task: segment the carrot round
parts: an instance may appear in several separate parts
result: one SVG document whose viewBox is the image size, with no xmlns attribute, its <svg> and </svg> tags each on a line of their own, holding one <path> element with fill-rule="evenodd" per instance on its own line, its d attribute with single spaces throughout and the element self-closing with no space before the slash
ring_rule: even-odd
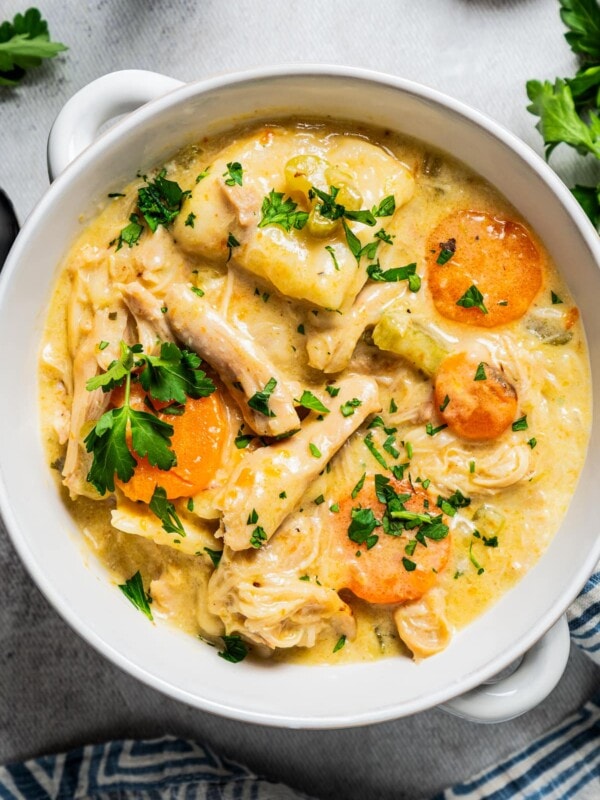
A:
<svg viewBox="0 0 600 800">
<path fill-rule="evenodd" d="M 372 477 L 369 477 L 356 499 L 347 498 L 339 503 L 339 514 L 333 515 L 335 524 L 331 531 L 330 557 L 335 565 L 337 589 L 348 589 L 360 598 L 374 604 L 392 604 L 418 599 L 433 586 L 448 560 L 451 547 L 450 534 L 439 540 L 426 539 L 426 546 L 419 543 L 411 550 L 416 530 L 406 530 L 399 536 L 393 536 L 385 533 L 382 526 L 375 528 L 374 533 L 379 537 L 377 543 L 369 549 L 358 545 L 348 537 L 348 529 L 352 521 L 352 508 L 371 508 L 375 517 L 380 521 L 387 507 L 377 499 Z M 434 517 L 441 513 L 431 500 L 431 508 L 426 508 L 427 493 L 412 486 L 408 481 L 399 482 L 392 479 L 389 483 L 398 494 L 411 494 L 410 498 L 405 503 L 406 510 L 419 513 L 428 512 Z M 410 556 L 405 550 L 408 544 Z"/>
<path fill-rule="evenodd" d="M 526 312 L 541 287 L 542 276 L 541 255 L 528 230 L 520 223 L 495 217 L 487 213 L 461 209 L 442 219 L 427 239 L 426 254 L 428 283 L 436 309 L 443 317 L 465 324 L 489 328 L 508 323 L 521 318 Z"/>
<path fill-rule="evenodd" d="M 149 503 L 157 484 L 165 489 L 168 499 L 191 496 L 208 486 L 219 467 L 221 452 L 227 437 L 227 424 L 224 406 L 217 391 L 206 397 L 196 399 L 188 397 L 183 415 L 175 415 L 159 411 L 158 416 L 173 426 L 172 448 L 177 458 L 177 465 L 166 471 L 151 465 L 147 459 L 134 454 L 137 464 L 133 477 L 126 483 L 116 479 L 116 483 L 129 499 Z M 131 384 L 130 405 L 139 410 L 148 410 L 144 403 L 146 394 L 140 384 Z M 113 394 L 112 403 L 117 406 L 123 402 L 123 390 L 116 390 Z M 157 410 L 169 404 L 151 401 Z"/>
<path fill-rule="evenodd" d="M 441 364 L 436 375 L 434 392 L 436 405 L 444 421 L 454 433 L 465 439 L 482 441 L 494 439 L 503 433 L 515 419 L 518 404 L 517 393 L 501 371 L 464 352 L 460 352 L 447 357 Z"/>
</svg>

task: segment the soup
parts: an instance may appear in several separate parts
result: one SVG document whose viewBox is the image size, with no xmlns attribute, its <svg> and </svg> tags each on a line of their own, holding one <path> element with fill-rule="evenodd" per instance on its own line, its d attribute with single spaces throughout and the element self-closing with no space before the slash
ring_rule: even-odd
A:
<svg viewBox="0 0 600 800">
<path fill-rule="evenodd" d="M 305 661 L 367 660 L 387 655 L 431 656 L 448 645 L 452 635 L 510 588 L 539 558 L 563 517 L 583 463 L 590 425 L 590 383 L 584 334 L 568 290 L 535 233 L 495 189 L 454 159 L 391 132 L 321 121 L 290 121 L 286 124 L 261 124 L 186 148 L 165 165 L 115 194 L 70 250 L 59 276 L 49 312 L 40 363 L 42 422 L 50 462 L 60 474 L 65 500 L 82 533 L 129 599 L 151 619 L 163 618 L 216 646 L 233 662 L 251 653 Z"/>
</svg>

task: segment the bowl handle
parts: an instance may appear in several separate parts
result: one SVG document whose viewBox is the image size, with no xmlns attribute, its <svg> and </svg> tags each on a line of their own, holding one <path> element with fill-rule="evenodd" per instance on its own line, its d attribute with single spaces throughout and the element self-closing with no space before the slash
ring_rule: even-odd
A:
<svg viewBox="0 0 600 800">
<path fill-rule="evenodd" d="M 47 155 L 50 180 L 54 180 L 78 155 L 94 141 L 102 129 L 111 119 L 130 112 L 144 104 L 182 85 L 180 81 L 154 72 L 139 70 L 123 70 L 105 75 L 89 83 L 76 93 L 65 105 L 59 113 L 50 131 Z"/>
<path fill-rule="evenodd" d="M 566 616 L 563 615 L 558 621 L 522 658 L 520 662 L 506 678 L 501 676 L 451 700 L 440 706 L 445 711 L 468 720 L 481 723 L 493 723 L 507 721 L 523 714 L 530 710 L 547 697 L 557 684 L 563 673 L 569 656 L 570 644 L 569 630 Z"/>
</svg>

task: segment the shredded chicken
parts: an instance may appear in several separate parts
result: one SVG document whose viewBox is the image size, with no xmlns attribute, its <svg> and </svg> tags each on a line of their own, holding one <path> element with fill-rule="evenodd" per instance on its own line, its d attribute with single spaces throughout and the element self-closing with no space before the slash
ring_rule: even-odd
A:
<svg viewBox="0 0 600 800">
<path fill-rule="evenodd" d="M 394 613 L 394 618 L 400 637 L 413 654 L 416 661 L 435 654 L 446 648 L 453 636 L 445 614 L 445 600 L 444 591 L 439 588 L 433 588 L 418 600 L 400 606 Z"/>
<path fill-rule="evenodd" d="M 173 341 L 171 331 L 165 319 L 164 305 L 147 289 L 138 280 L 127 284 L 116 284 L 114 288 L 121 292 L 123 300 L 135 320 L 138 334 L 137 341 L 141 343 L 146 354 L 153 354 L 156 350 L 158 341 L 163 342 Z"/>
<path fill-rule="evenodd" d="M 257 525 L 267 541 L 283 521 L 298 505 L 305 491 L 348 438 L 362 423 L 368 415 L 380 409 L 377 385 L 371 378 L 351 376 L 338 383 L 340 390 L 338 396 L 330 403 L 331 411 L 321 420 L 313 417 L 304 423 L 299 433 L 289 439 L 255 450 L 241 462 L 216 504 L 222 511 L 225 543 L 234 550 L 243 550 L 251 547 L 250 540 Z M 340 412 L 340 407 L 351 400 L 358 403 L 351 415 L 344 417 Z"/>
<path fill-rule="evenodd" d="M 322 633 L 332 631 L 353 638 L 355 634 L 355 622 L 351 611 L 334 589 L 319 585 L 315 580 L 299 580 L 313 567 L 318 556 L 320 529 L 319 521 L 302 519 L 300 528 L 298 521 L 291 517 L 270 542 L 259 551 L 235 552 L 226 547 L 218 570 L 214 572 L 209 584 L 209 607 L 211 612 L 223 620 L 228 633 L 238 632 L 251 641 L 269 648 L 312 647 Z M 311 534 L 307 536 L 307 524 Z"/>
<path fill-rule="evenodd" d="M 326 317 L 325 328 L 320 323 L 325 318 L 323 314 L 315 319 L 307 336 L 307 352 L 311 366 L 327 373 L 339 372 L 348 366 L 357 342 L 365 329 L 376 324 L 385 309 L 398 299 L 401 289 L 397 283 L 382 282 L 369 285 L 361 290 L 350 310 L 342 314 L 331 313 Z"/>
<path fill-rule="evenodd" d="M 299 427 L 299 418 L 294 408 L 293 395 L 283 379 L 266 354 L 251 338 L 228 322 L 206 302 L 196 296 L 183 283 L 172 287 L 166 298 L 168 321 L 179 339 L 194 350 L 214 368 L 238 402 L 248 425 L 260 435 L 274 436 L 282 434 Z M 267 401 L 272 417 L 249 408 L 248 400 L 263 390 L 271 379 L 276 379 L 276 387 Z"/>
</svg>

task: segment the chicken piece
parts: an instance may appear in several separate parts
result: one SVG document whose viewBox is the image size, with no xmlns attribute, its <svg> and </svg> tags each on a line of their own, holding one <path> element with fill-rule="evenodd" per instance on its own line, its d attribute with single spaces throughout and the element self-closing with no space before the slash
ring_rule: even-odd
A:
<svg viewBox="0 0 600 800">
<path fill-rule="evenodd" d="M 339 372 L 348 366 L 357 342 L 365 329 L 376 324 L 384 311 L 402 294 L 405 288 L 397 283 L 374 283 L 363 288 L 350 310 L 343 314 L 320 315 L 311 325 L 311 329 L 307 333 L 307 350 L 310 366 L 328 373 Z M 320 327 L 324 320 L 326 327 Z"/>
<path fill-rule="evenodd" d="M 309 211 L 308 199 L 286 186 L 285 165 L 291 158 L 304 154 L 316 156 L 340 167 L 352 177 L 355 189 L 362 198 L 362 207 L 370 209 L 390 194 L 394 194 L 396 209 L 408 202 L 414 190 L 414 179 L 406 166 L 381 148 L 357 137 L 339 136 L 323 137 L 306 129 L 286 130 L 274 127 L 260 130 L 235 142 L 221 152 L 210 167 L 209 174 L 194 187 L 173 227 L 174 236 L 183 251 L 224 264 L 230 257 L 236 264 L 268 281 L 284 295 L 307 301 L 324 308 L 348 308 L 365 282 L 366 272 L 356 269 L 356 261 L 347 244 L 343 228 L 338 224 L 327 238 L 311 235 L 306 228 L 285 230 L 280 224 L 258 227 L 263 218 L 262 206 L 272 190 L 295 202 L 299 211 Z M 349 225 L 363 245 L 372 240 L 373 228 L 352 221 Z M 227 164 L 239 163 L 242 168 L 242 186 L 229 179 Z M 196 214 L 194 227 L 184 225 L 189 213 Z M 329 192 L 329 183 L 317 180 L 318 188 Z M 239 244 L 232 248 L 228 244 L 230 233 Z M 333 248 L 335 259 L 326 246 Z"/>
<path fill-rule="evenodd" d="M 401 639 L 411 651 L 416 661 L 435 654 L 446 648 L 453 636 L 445 614 L 445 602 L 443 590 L 438 587 L 429 591 L 418 600 L 404 604 L 394 612 L 394 619 Z"/>
<path fill-rule="evenodd" d="M 168 230 L 160 224 L 155 232 L 143 234 L 138 244 L 132 248 L 122 248 L 109 256 L 109 271 L 111 280 L 115 283 L 129 283 L 137 280 L 158 296 L 163 295 L 172 284 L 185 279 L 185 275 L 189 272 L 189 267 Z"/>
<path fill-rule="evenodd" d="M 158 342 L 166 342 L 173 341 L 172 333 L 165 319 L 165 312 L 161 311 L 164 307 L 160 300 L 139 282 L 135 281 L 128 284 L 116 284 L 115 288 L 120 291 L 124 302 L 135 320 L 138 334 L 137 341 L 141 343 L 146 354 L 156 354 Z"/>
<path fill-rule="evenodd" d="M 82 338 L 74 355 L 73 368 L 73 395 L 71 409 L 69 433 L 63 473 L 63 483 L 68 488 L 72 499 L 79 495 L 85 495 L 97 499 L 98 494 L 87 482 L 87 476 L 91 462 L 91 455 L 86 453 L 82 438 L 82 430 L 86 422 L 99 419 L 106 409 L 110 398 L 110 393 L 104 394 L 101 389 L 90 391 L 86 390 L 86 381 L 98 374 L 98 368 L 106 369 L 111 362 L 119 357 L 119 343 L 124 337 L 127 324 L 127 310 L 122 307 L 117 311 L 102 309 L 95 312 L 92 328 L 85 338 Z M 105 349 L 100 350 L 99 345 L 103 340 L 109 343 Z"/>
<path fill-rule="evenodd" d="M 216 526 L 214 522 L 201 519 L 196 515 L 188 512 L 182 502 L 176 505 L 177 513 L 182 523 L 185 532 L 185 536 L 175 533 L 169 533 L 164 530 L 160 518 L 155 515 L 145 503 L 131 501 L 119 492 L 117 496 L 117 507 L 111 511 L 111 523 L 114 528 L 128 534 L 137 535 L 150 540 L 158 545 L 171 547 L 179 552 L 194 555 L 200 553 L 207 564 L 211 563 L 209 554 L 205 552 L 205 547 L 214 550 L 220 549 L 220 544 L 215 539 L 214 534 Z"/>
<path fill-rule="evenodd" d="M 210 613 L 207 608 L 208 582 L 211 570 L 201 566 L 192 570 L 173 565 L 167 563 L 159 577 L 151 581 L 149 589 L 152 600 L 152 611 L 170 618 L 175 624 L 196 634 L 198 631 L 197 627 L 199 623 L 203 634 L 213 637 L 222 635 L 224 630 L 222 621 Z"/>
<path fill-rule="evenodd" d="M 225 543 L 233 550 L 243 550 L 253 546 L 258 547 L 272 536 L 284 520 L 298 505 L 305 491 L 348 438 L 362 423 L 368 415 L 380 409 L 377 385 L 374 380 L 366 377 L 350 376 L 339 383 L 339 394 L 330 404 L 331 411 L 321 420 L 314 417 L 304 422 L 301 431 L 292 438 L 256 450 L 246 456 L 233 474 L 221 496 L 216 498 L 216 504 L 223 512 L 223 526 Z M 340 412 L 340 407 L 347 403 L 354 403 L 354 413 L 344 417 Z"/>
<path fill-rule="evenodd" d="M 318 556 L 321 527 L 318 519 L 308 519 L 291 516 L 268 544 L 258 551 L 235 552 L 226 547 L 221 561 L 211 578 L 208 591 L 210 612 L 223 620 L 228 633 L 238 632 L 246 639 L 269 648 L 312 647 L 321 635 L 331 631 L 353 638 L 355 634 L 355 622 L 350 609 L 334 589 L 319 585 L 314 581 L 299 580 L 305 575 L 314 571 Z M 299 529 L 300 521 L 305 529 Z"/>
<path fill-rule="evenodd" d="M 170 325 L 180 340 L 196 352 L 215 369 L 238 403 L 248 425 L 260 435 L 274 436 L 282 434 L 299 427 L 300 421 L 294 407 L 293 394 L 287 387 L 284 380 L 267 356 L 256 344 L 252 338 L 226 321 L 207 301 L 194 295 L 184 284 L 176 284 L 169 292 L 166 299 L 168 310 L 166 314 Z M 263 390 L 271 379 L 276 379 L 276 385 L 268 400 L 268 409 L 274 416 L 268 416 L 249 407 L 248 400 Z"/>
</svg>

